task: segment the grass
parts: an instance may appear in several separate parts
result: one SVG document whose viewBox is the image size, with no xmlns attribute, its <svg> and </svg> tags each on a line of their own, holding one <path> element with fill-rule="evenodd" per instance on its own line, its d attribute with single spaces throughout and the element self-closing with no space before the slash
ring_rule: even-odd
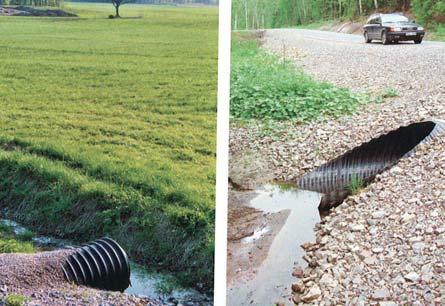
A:
<svg viewBox="0 0 445 306">
<path fill-rule="evenodd" d="M 20 306 L 24 305 L 27 300 L 27 299 L 25 296 L 16 294 L 11 294 L 7 296 L 5 300 L 5 305 L 8 306 Z"/>
<path fill-rule="evenodd" d="M 295 68 L 291 62 L 284 60 L 280 60 L 275 56 L 267 53 L 260 49 L 255 39 L 238 34 L 233 36 L 232 49 L 231 95 L 231 115 L 235 118 L 246 120 L 253 119 L 280 120 L 294 120 L 304 122 L 326 117 L 336 117 L 353 113 L 364 100 L 362 96 L 353 93 L 346 89 L 338 88 L 326 83 L 317 82 Z"/>
<path fill-rule="evenodd" d="M 440 24 L 438 25 L 437 25 L 431 34 L 433 34 L 429 37 L 433 40 L 440 41 L 445 41 L 445 24 Z"/>
<path fill-rule="evenodd" d="M 391 98 L 399 96 L 398 95 L 397 89 L 390 87 L 385 89 L 384 90 L 381 94 L 381 96 L 383 99 L 387 98 Z"/>
<path fill-rule="evenodd" d="M 353 195 L 357 194 L 364 188 L 365 184 L 363 180 L 357 176 L 353 176 L 351 180 L 347 186 L 346 189 Z"/>
<path fill-rule="evenodd" d="M 41 233 L 82 241 L 108 235 L 118 240 L 129 252 L 131 257 L 146 265 L 175 271 L 184 285 L 200 284 L 210 291 L 213 284 L 214 214 L 216 126 L 217 50 L 217 8 L 179 8 L 136 5 L 123 5 L 121 14 L 124 18 L 111 20 L 106 17 L 114 12 L 111 4 L 73 4 L 65 4 L 65 9 L 78 14 L 79 18 L 0 17 L 2 31 L 0 67 L 0 208 L 7 208 L 13 218 Z"/>
<path fill-rule="evenodd" d="M 32 253 L 36 252 L 36 249 L 30 241 L 33 238 L 27 236 L 25 237 L 21 235 L 15 235 L 12 229 L 4 224 L 0 223 L 0 253 Z"/>
</svg>

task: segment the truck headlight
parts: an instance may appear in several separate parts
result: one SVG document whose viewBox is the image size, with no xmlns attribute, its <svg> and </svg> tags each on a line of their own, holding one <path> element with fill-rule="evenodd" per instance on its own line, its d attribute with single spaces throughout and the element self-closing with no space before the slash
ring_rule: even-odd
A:
<svg viewBox="0 0 445 306">
<path fill-rule="evenodd" d="M 424 27 L 420 27 L 422 26 L 418 27 L 419 32 L 420 31 L 423 31 L 424 29 Z"/>
<path fill-rule="evenodd" d="M 392 32 L 399 32 L 403 30 L 399 27 L 391 27 L 390 30 Z"/>
</svg>

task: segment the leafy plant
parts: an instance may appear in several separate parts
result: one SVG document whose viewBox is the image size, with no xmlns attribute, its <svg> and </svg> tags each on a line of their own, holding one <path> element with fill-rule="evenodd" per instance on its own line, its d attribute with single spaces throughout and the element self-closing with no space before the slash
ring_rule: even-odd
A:
<svg viewBox="0 0 445 306">
<path fill-rule="evenodd" d="M 398 93 L 396 89 L 394 88 L 386 88 L 382 93 L 382 95 L 381 93 L 382 98 L 388 98 L 397 97 L 398 95 Z"/>
<path fill-rule="evenodd" d="M 27 299 L 25 296 L 16 294 L 11 294 L 7 296 L 5 300 L 5 305 L 8 306 L 23 306 L 25 303 Z"/>
<path fill-rule="evenodd" d="M 353 113 L 359 104 L 366 102 L 363 96 L 355 94 L 346 89 L 338 88 L 326 83 L 320 83 L 313 80 L 308 76 L 299 71 L 296 71 L 293 65 L 282 65 L 276 57 L 261 50 L 254 39 L 248 40 L 241 40 L 235 35 L 232 45 L 232 63 L 231 80 L 230 111 L 232 116 L 239 119 L 296 120 L 301 122 L 314 120 L 323 117 L 335 117 Z"/>
</svg>

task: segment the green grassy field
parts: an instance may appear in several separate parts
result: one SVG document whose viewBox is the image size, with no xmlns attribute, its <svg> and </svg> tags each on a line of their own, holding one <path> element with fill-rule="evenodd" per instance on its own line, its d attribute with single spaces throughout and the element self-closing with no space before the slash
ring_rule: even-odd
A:
<svg viewBox="0 0 445 306">
<path fill-rule="evenodd" d="M 209 290 L 213 282 L 214 210 L 216 132 L 217 46 L 217 8 L 159 7 L 136 5 L 123 5 L 121 11 L 122 19 L 106 19 L 113 11 L 111 4 L 68 4 L 65 9 L 78 14 L 79 18 L 0 17 L 1 38 L 0 51 L 0 207 L 9 209 L 9 216 L 42 233 L 83 241 L 109 234 L 123 244 L 133 258 L 148 265 L 176 271 L 183 283 L 195 285 L 200 281 Z"/>
</svg>

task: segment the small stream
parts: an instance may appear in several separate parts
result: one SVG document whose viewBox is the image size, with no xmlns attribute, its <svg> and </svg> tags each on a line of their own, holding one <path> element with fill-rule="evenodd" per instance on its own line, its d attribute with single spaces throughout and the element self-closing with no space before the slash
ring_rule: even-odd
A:
<svg viewBox="0 0 445 306">
<path fill-rule="evenodd" d="M 160 300 L 168 305 L 201 306 L 209 306 L 213 305 L 212 299 L 208 296 L 190 288 L 181 288 L 173 285 L 175 289 L 169 290 L 167 288 L 172 286 L 173 275 L 151 271 L 146 268 L 134 262 L 130 261 L 131 271 L 131 286 L 125 290 L 125 293 L 142 297 L 146 297 Z M 33 244 L 42 251 L 48 251 L 66 247 L 67 246 L 76 245 L 69 241 L 46 236 L 34 236 L 32 239 Z M 0 223 L 9 227 L 14 231 L 15 235 L 22 235 L 29 230 L 12 220 L 4 219 L 0 219 Z"/>
<path fill-rule="evenodd" d="M 277 301 L 287 305 L 294 305 L 290 302 L 291 294 L 290 285 L 297 280 L 292 275 L 292 270 L 296 263 L 303 268 L 307 265 L 302 258 L 305 253 L 300 246 L 305 243 L 315 241 L 314 227 L 320 220 L 318 206 L 321 200 L 321 194 L 314 192 L 288 188 L 284 189 L 276 185 L 267 185 L 257 191 L 257 195 L 249 205 L 266 213 L 276 213 L 282 211 L 290 211 L 287 219 L 279 232 L 274 238 L 267 255 L 253 278 L 246 282 L 238 284 L 228 292 L 228 306 L 251 305 L 274 305 Z M 251 236 L 243 239 L 242 243 L 249 243 L 268 232 L 268 226 L 256 232 Z"/>
</svg>

